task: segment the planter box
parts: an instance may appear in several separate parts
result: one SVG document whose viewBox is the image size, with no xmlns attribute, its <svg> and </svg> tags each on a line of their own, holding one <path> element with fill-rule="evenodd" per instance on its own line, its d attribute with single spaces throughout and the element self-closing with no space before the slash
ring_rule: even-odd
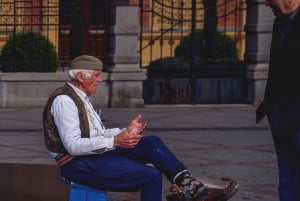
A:
<svg viewBox="0 0 300 201">
<path fill-rule="evenodd" d="M 247 89 L 245 85 L 246 82 L 243 67 L 244 63 L 239 61 L 218 61 L 214 62 L 208 62 L 196 65 L 194 75 L 197 78 L 154 78 L 145 80 L 143 84 L 143 97 L 146 104 L 219 104 L 242 103 L 246 103 L 246 91 Z M 157 77 L 164 76 L 183 76 L 189 74 L 190 70 L 187 66 L 170 66 L 167 68 L 160 69 L 154 65 L 150 74 Z M 177 71 L 172 72 L 172 69 L 177 69 Z"/>
<path fill-rule="evenodd" d="M 246 98 L 243 80 L 240 78 L 200 78 L 193 80 L 186 78 L 176 78 L 172 79 L 148 79 L 144 81 L 143 86 L 143 97 L 146 104 L 192 104 L 190 103 L 199 104 L 222 104 L 241 103 L 245 103 Z"/>
<path fill-rule="evenodd" d="M 51 92 L 56 88 L 63 85 L 68 80 L 67 73 L 0 73 L 0 107 L 5 108 L 33 107 L 43 107 L 45 104 Z M 98 86 L 99 93 L 98 91 L 92 98 L 98 105 L 107 105 L 108 100 L 106 94 L 108 94 L 108 87 L 104 84 Z"/>
<path fill-rule="evenodd" d="M 67 73 L 62 72 L 50 73 L 0 73 L 0 108 L 43 107 L 45 104 L 51 92 L 58 87 L 64 85 L 68 79 Z M 144 79 L 144 74 L 140 72 L 136 73 L 117 73 L 111 74 L 103 72 L 102 74 L 103 82 L 98 85 L 96 93 L 91 96 L 91 100 L 95 107 L 118 107 L 123 108 L 132 107 L 132 108 L 144 106 L 144 101 L 142 98 L 142 82 Z"/>
</svg>

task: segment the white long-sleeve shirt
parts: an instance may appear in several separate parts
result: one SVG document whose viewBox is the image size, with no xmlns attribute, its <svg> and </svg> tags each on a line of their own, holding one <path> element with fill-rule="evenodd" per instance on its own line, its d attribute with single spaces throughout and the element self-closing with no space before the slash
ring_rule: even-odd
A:
<svg viewBox="0 0 300 201">
<path fill-rule="evenodd" d="M 106 129 L 102 123 L 100 117 L 96 112 L 90 102 L 86 94 L 74 86 L 70 83 L 68 83 L 75 91 L 79 96 L 83 102 L 86 109 L 89 123 L 90 138 L 81 138 L 80 121 L 78 115 L 78 109 L 75 103 L 69 96 L 65 95 L 60 95 L 55 98 L 52 105 L 51 110 L 51 114 L 53 115 L 55 123 L 57 127 L 60 137 L 65 148 L 70 154 L 75 156 L 79 155 L 100 154 L 106 151 L 113 149 L 114 138 L 113 137 L 121 132 L 121 129 L 117 128 Z M 51 153 L 50 155 L 52 158 L 56 156 L 56 153 Z"/>
</svg>

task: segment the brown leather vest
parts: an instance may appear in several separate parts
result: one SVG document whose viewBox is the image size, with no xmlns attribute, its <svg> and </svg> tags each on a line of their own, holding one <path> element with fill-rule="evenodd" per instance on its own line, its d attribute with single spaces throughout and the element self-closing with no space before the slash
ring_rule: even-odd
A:
<svg viewBox="0 0 300 201">
<path fill-rule="evenodd" d="M 73 100 L 76 105 L 78 109 L 78 114 L 80 122 L 81 137 L 84 138 L 89 138 L 89 125 L 88 120 L 83 101 L 80 98 L 72 88 L 67 84 L 65 84 L 65 85 L 56 89 L 49 97 L 44 109 L 43 114 L 44 139 L 45 141 L 46 148 L 51 151 L 57 153 L 67 153 L 66 149 L 65 149 L 59 136 L 59 134 L 52 115 L 51 114 L 51 107 L 54 99 L 59 95 L 68 95 Z"/>
</svg>

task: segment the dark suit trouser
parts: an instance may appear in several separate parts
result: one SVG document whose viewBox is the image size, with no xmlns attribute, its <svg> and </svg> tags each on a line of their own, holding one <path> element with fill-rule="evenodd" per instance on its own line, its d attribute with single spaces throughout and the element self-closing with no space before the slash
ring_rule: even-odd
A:
<svg viewBox="0 0 300 201">
<path fill-rule="evenodd" d="M 300 201 L 300 132 L 299 117 L 300 115 L 297 109 L 293 110 L 293 109 L 288 112 L 285 110 L 280 110 L 278 106 L 274 106 L 268 114 L 268 118 L 274 142 L 275 150 L 276 150 L 278 166 L 279 178 L 279 184 L 278 188 L 279 196 L 280 201 Z"/>
</svg>

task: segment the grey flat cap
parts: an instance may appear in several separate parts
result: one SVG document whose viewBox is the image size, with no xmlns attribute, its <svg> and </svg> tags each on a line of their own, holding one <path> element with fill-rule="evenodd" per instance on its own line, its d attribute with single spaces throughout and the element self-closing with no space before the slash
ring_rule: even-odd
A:
<svg viewBox="0 0 300 201">
<path fill-rule="evenodd" d="M 70 70 L 76 69 L 87 70 L 102 70 L 103 66 L 103 65 L 102 61 L 97 58 L 93 56 L 86 55 L 82 55 L 73 59 L 71 62 Z"/>
</svg>

